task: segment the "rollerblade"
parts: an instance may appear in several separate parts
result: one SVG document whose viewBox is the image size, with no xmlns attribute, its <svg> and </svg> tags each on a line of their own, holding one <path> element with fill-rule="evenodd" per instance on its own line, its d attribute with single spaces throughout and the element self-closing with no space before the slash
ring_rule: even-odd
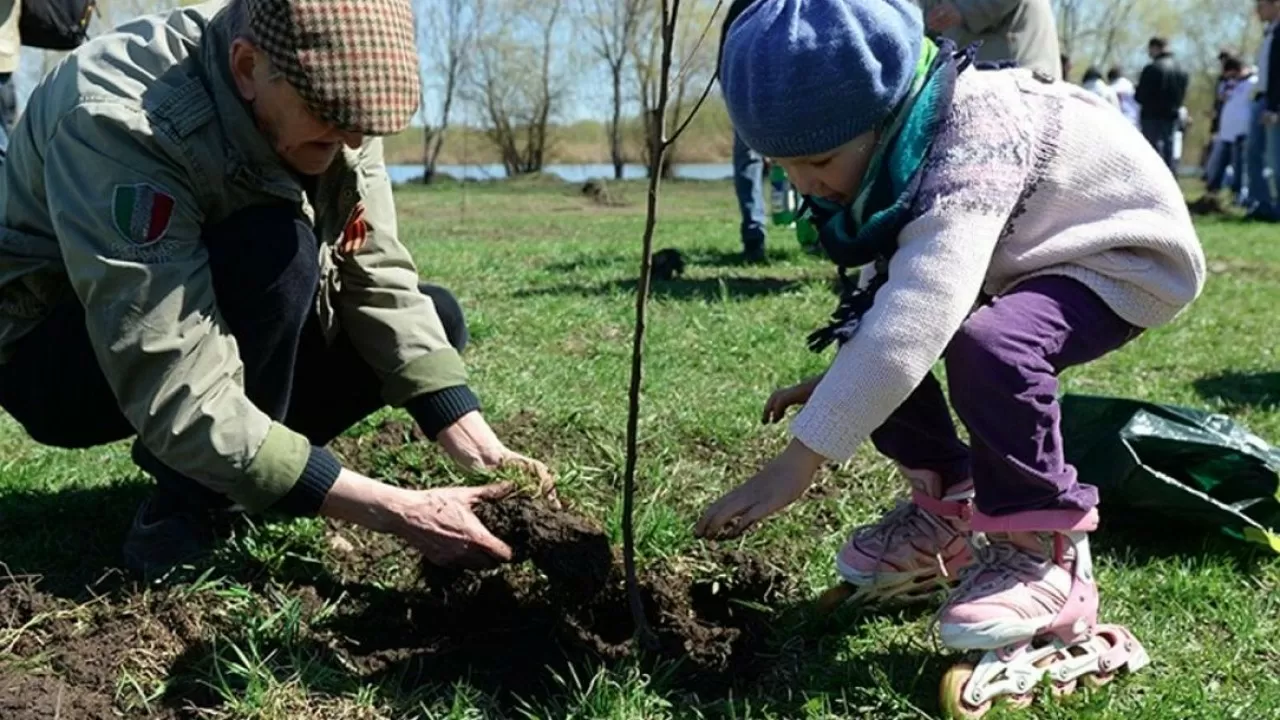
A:
<svg viewBox="0 0 1280 720">
<path fill-rule="evenodd" d="M 939 627 L 943 645 L 974 654 L 972 658 L 947 670 L 940 686 L 940 702 L 945 715 L 954 718 L 979 718 L 1001 697 L 1018 707 L 1030 705 L 1036 685 L 1046 676 L 1052 682 L 1054 695 L 1070 694 L 1081 683 L 1095 688 L 1111 681 L 1119 671 L 1136 671 L 1149 663 L 1148 655 L 1134 636 L 1122 626 L 1097 624 L 1098 597 L 1087 536 L 1097 525 L 1097 511 L 1038 511 L 997 518 L 975 513 L 972 522 L 975 561 L 940 613 Z M 1047 532 L 1042 528 L 1057 526 L 1066 529 Z"/>
<path fill-rule="evenodd" d="M 902 605 L 924 600 L 959 581 L 960 570 L 970 564 L 972 555 L 966 540 L 973 493 L 972 481 L 944 490 L 941 476 L 933 471 L 905 469 L 901 470 L 913 487 L 910 499 L 901 501 L 876 523 L 857 528 L 836 557 L 836 567 L 843 581 L 824 593 L 817 602 L 819 612 L 827 613 L 847 602 L 887 605 Z"/>
</svg>

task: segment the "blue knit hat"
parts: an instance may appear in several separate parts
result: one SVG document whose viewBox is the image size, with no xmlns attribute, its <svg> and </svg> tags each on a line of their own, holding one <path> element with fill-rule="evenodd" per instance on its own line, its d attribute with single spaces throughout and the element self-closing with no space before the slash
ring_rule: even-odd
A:
<svg viewBox="0 0 1280 720">
<path fill-rule="evenodd" d="M 749 147 L 769 157 L 792 157 L 825 153 L 872 129 L 886 118 L 906 95 L 913 81 L 924 34 L 921 12 L 912 0 L 755 0 L 726 29 L 720 69 L 720 80 L 733 127 Z"/>
</svg>

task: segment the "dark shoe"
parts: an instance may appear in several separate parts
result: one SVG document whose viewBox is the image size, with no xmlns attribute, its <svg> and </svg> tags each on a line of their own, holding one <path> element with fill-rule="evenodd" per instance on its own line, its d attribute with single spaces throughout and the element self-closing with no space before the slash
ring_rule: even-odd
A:
<svg viewBox="0 0 1280 720">
<path fill-rule="evenodd" d="M 193 562 L 207 555 L 216 541 L 215 518 L 211 513 L 185 510 L 180 511 L 154 512 L 154 496 L 141 505 L 136 514 L 123 546 L 124 562 L 129 570 L 142 576 L 145 581 L 150 581 L 183 564 Z"/>
<path fill-rule="evenodd" d="M 762 264 L 766 262 L 766 255 L 763 247 L 753 247 L 744 249 L 743 258 L 744 262 L 748 264 Z"/>
</svg>

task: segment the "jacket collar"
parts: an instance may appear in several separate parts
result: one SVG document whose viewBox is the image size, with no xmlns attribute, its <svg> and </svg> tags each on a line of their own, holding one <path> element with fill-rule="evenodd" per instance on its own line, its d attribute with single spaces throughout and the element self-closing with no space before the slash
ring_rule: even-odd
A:
<svg viewBox="0 0 1280 720">
<path fill-rule="evenodd" d="M 285 165 L 258 126 L 248 103 L 241 98 L 232 77 L 229 65 L 230 33 L 226 26 L 224 14 L 219 14 L 207 25 L 201 44 L 200 66 L 226 141 L 229 165 L 228 170 L 231 175 L 247 174 L 252 177 L 245 178 L 271 193 L 293 200 L 301 199 L 303 195 L 300 178 Z"/>
</svg>

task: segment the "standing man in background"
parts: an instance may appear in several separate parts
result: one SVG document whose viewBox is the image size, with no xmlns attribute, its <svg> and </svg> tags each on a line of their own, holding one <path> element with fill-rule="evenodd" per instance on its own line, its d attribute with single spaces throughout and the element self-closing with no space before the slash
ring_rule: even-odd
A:
<svg viewBox="0 0 1280 720">
<path fill-rule="evenodd" d="M 743 260 L 747 263 L 759 263 L 764 261 L 766 236 L 764 187 L 764 160 L 762 156 L 749 148 L 735 132 L 733 149 L 734 183 L 741 216 L 740 232 L 743 250 Z"/>
<path fill-rule="evenodd" d="M 1249 219 L 1270 222 L 1280 221 L 1280 203 L 1264 171 L 1270 166 L 1273 174 L 1271 180 L 1278 180 L 1275 173 L 1280 173 L 1280 44 L 1275 41 L 1276 29 L 1280 22 L 1280 0 L 1257 0 L 1256 10 L 1264 28 L 1264 37 L 1258 53 L 1256 91 L 1249 134 L 1246 143 L 1249 196 L 1252 207 L 1248 214 Z"/>
<path fill-rule="evenodd" d="M 1187 73 L 1174 58 L 1168 47 L 1168 40 L 1154 36 L 1148 43 L 1148 53 L 1151 61 L 1142 71 L 1137 88 L 1135 98 L 1140 107 L 1140 123 L 1143 134 L 1164 160 L 1172 172 L 1177 173 L 1177 163 L 1175 149 L 1175 135 L 1178 131 L 1180 115 L 1186 97 L 1189 80 Z"/>
<path fill-rule="evenodd" d="M 0 163 L 7 153 L 9 136 L 16 121 L 17 109 L 17 101 L 14 83 L 14 77 L 18 68 L 21 46 L 21 40 L 19 30 L 19 20 L 21 12 L 21 0 L 0 0 Z"/>
<path fill-rule="evenodd" d="M 948 37 L 962 47 L 979 40 L 983 43 L 976 56 L 979 61 L 1016 61 L 1017 65 L 1041 72 L 1057 79 L 1062 79 L 1061 57 L 1053 12 L 1049 0 L 917 0 L 924 12 L 927 32 Z"/>
</svg>

